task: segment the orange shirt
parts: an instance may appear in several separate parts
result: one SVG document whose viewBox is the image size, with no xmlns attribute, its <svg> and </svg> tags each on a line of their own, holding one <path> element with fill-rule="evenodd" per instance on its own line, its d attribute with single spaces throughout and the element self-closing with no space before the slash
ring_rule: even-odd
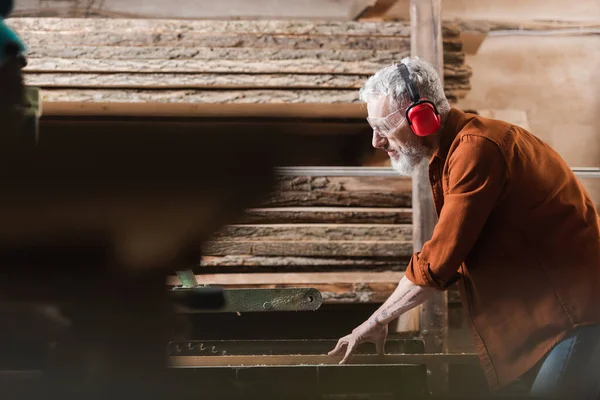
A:
<svg viewBox="0 0 600 400">
<path fill-rule="evenodd" d="M 544 142 L 520 127 L 452 109 L 442 129 L 440 145 L 430 161 L 429 169 L 434 201 L 439 218 L 431 239 L 425 243 L 421 251 L 413 255 L 406 271 L 407 278 L 417 285 L 434 287 L 443 290 L 457 282 L 473 333 L 476 347 L 487 379 L 492 388 L 508 384 L 529 370 L 559 341 L 570 331 L 579 326 L 600 323 L 600 218 L 589 195 L 563 159 Z"/>
</svg>

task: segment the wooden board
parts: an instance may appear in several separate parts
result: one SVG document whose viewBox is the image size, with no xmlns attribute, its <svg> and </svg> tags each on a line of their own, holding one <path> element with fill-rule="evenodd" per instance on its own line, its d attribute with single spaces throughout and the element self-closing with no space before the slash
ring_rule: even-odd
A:
<svg viewBox="0 0 600 400">
<path fill-rule="evenodd" d="M 100 73 L 191 73 L 197 74 L 202 73 L 212 74 L 216 73 L 287 74 L 291 73 L 300 74 L 327 74 L 372 75 L 384 65 L 371 60 L 357 61 L 340 61 L 323 59 L 307 58 L 268 60 L 247 60 L 209 59 L 137 59 L 133 57 L 129 59 L 83 58 L 72 58 L 50 57 L 36 58 L 32 57 L 28 59 L 28 64 L 24 69 L 24 74 L 53 72 L 70 73 L 81 73 L 85 72 Z M 469 66 L 458 65 L 450 69 L 451 73 L 463 77 L 471 74 Z M 450 81 L 455 76 L 449 76 Z"/>
<path fill-rule="evenodd" d="M 410 51 L 410 38 L 391 36 L 349 36 L 283 35 L 261 34 L 240 36 L 235 34 L 210 35 L 191 33 L 154 34 L 141 31 L 116 32 L 112 31 L 97 31 L 93 33 L 25 31 L 24 39 L 31 46 L 35 46 L 35 55 L 40 56 L 58 53 L 71 57 L 97 51 L 112 51 L 118 54 L 122 48 L 130 48 L 135 53 L 149 52 L 166 56 L 186 56 L 207 54 L 208 51 L 225 52 L 247 48 L 262 49 L 278 52 L 297 50 L 324 52 L 334 50 L 344 53 L 354 51 L 374 52 L 385 50 L 404 53 Z M 462 52 L 462 41 L 460 37 L 444 38 L 443 47 L 444 52 Z M 72 48 L 61 48 L 57 46 L 56 40 L 60 40 Z"/>
<path fill-rule="evenodd" d="M 370 20 L 380 20 L 387 12 L 398 0 L 377 0 L 359 15 L 357 19 L 363 22 Z"/>
<path fill-rule="evenodd" d="M 137 74 L 122 72 L 91 72 L 87 71 L 73 72 L 40 71 L 35 73 L 26 72 L 24 76 L 28 85 L 46 88 L 91 88 L 108 89 L 112 88 L 127 89 L 247 89 L 259 87 L 265 89 L 359 89 L 364 83 L 365 75 L 326 74 L 258 73 L 162 73 L 151 73 Z M 448 74 L 455 74 L 446 87 L 454 89 L 468 88 L 469 82 L 468 71 L 465 67 L 462 71 L 448 70 Z"/>
<path fill-rule="evenodd" d="M 447 21 L 447 23 L 455 24 L 454 27 L 465 32 L 474 32 L 486 34 L 495 31 L 513 30 L 526 31 L 554 30 L 561 29 L 569 29 L 573 30 L 582 29 L 600 29 L 600 23 L 597 21 L 570 21 L 566 20 L 562 21 L 504 21 L 482 20 L 455 19 L 451 21 Z"/>
<path fill-rule="evenodd" d="M 237 255 L 227 255 L 225 256 L 203 256 L 200 265 L 201 267 L 210 268 L 218 267 L 221 268 L 236 267 L 247 268 L 251 271 L 255 271 L 258 267 L 269 268 L 275 268 L 279 271 L 285 272 L 286 269 L 305 269 L 310 271 L 327 269 L 330 271 L 336 271 L 345 272 L 350 270 L 363 269 L 361 270 L 384 269 L 389 271 L 396 270 L 405 270 L 408 259 L 404 259 L 395 257 L 391 258 L 338 258 L 328 257 L 305 257 L 261 256 Z"/>
<path fill-rule="evenodd" d="M 214 240 L 239 241 L 316 241 L 322 240 L 333 241 L 412 241 L 412 225 L 402 224 L 245 224 L 243 225 L 228 225 L 214 235 Z"/>
<path fill-rule="evenodd" d="M 304 104 L 359 103 L 359 94 L 357 90 L 276 90 L 260 89 L 238 90 L 197 90 L 189 89 L 175 90 L 117 89 L 112 90 L 102 89 L 79 89 L 75 88 L 63 89 L 52 89 L 46 88 L 41 90 L 41 96 L 44 102 L 94 102 L 117 103 L 185 103 L 236 104 L 269 104 L 275 102 L 289 104 Z M 467 89 L 445 93 L 448 100 L 453 101 L 467 93 Z"/>
<path fill-rule="evenodd" d="M 246 285 L 282 285 L 282 287 L 293 287 L 318 285 L 334 283 L 344 284 L 351 283 L 393 283 L 397 284 L 404 275 L 404 272 L 344 272 L 346 273 L 332 272 L 327 273 L 253 273 L 231 274 L 200 274 L 195 276 L 199 284 L 221 285 L 228 288 L 239 287 L 246 287 Z M 173 286 L 179 284 L 179 280 L 175 275 L 167 277 L 167 285 Z"/>
<path fill-rule="evenodd" d="M 365 119 L 367 115 L 366 109 L 363 104 L 351 103 L 317 104 L 296 104 L 292 107 L 283 103 L 257 104 L 218 104 L 202 103 L 198 104 L 178 103 L 105 103 L 101 102 L 85 103 L 56 102 L 43 104 L 43 114 L 45 118 L 60 117 L 68 116 L 72 118 L 82 117 L 100 120 L 106 117 L 123 119 L 123 117 L 151 120 L 164 118 L 175 119 L 181 118 L 186 119 L 192 117 L 197 119 L 206 118 L 217 118 L 222 120 L 233 119 L 244 122 L 250 122 L 259 119 L 281 120 L 297 118 L 309 123 L 314 120 L 345 120 L 351 122 L 362 122 L 368 130 Z M 330 134 L 335 135 L 335 130 L 329 130 Z"/>
<path fill-rule="evenodd" d="M 287 90 L 238 90 L 234 91 L 228 90 L 130 90 L 56 89 L 45 89 L 41 91 L 42 101 L 51 102 L 110 102 L 143 103 L 154 102 L 177 103 L 201 103 L 224 104 L 238 103 L 267 104 L 274 102 L 291 104 L 296 103 L 359 103 L 358 90 L 299 90 L 295 91 Z"/>
<path fill-rule="evenodd" d="M 256 74 L 244 73 L 226 74 L 208 73 L 203 74 L 193 73 L 154 73 L 134 74 L 130 73 L 56 72 L 45 72 L 41 73 L 25 73 L 25 82 L 30 85 L 45 88 L 77 88 L 160 89 L 249 89 L 259 86 L 264 89 L 278 89 L 284 87 L 292 89 L 327 89 L 332 88 L 357 89 L 361 87 L 365 79 L 363 75 L 318 74 L 311 75 L 305 74 L 270 74 L 260 73 Z"/>
<path fill-rule="evenodd" d="M 410 207 L 412 202 L 412 192 L 411 179 L 406 177 L 327 177 L 294 176 L 290 177 L 279 177 L 275 192 L 264 201 L 264 206 L 282 207 L 303 206 L 301 207 L 314 206 L 337 207 L 341 206 L 354 207 L 384 207 L 399 208 Z"/>
<path fill-rule="evenodd" d="M 116 19 L 95 18 L 91 19 L 81 18 L 11 18 L 6 21 L 9 26 L 18 31 L 69 32 L 113 32 L 142 31 L 164 34 L 170 32 L 181 34 L 192 32 L 208 35 L 214 35 L 226 33 L 244 35 L 255 34 L 322 35 L 363 36 L 383 36 L 410 37 L 410 23 L 406 21 L 396 22 L 375 22 L 283 20 L 242 20 L 238 21 L 224 20 L 135 19 L 120 18 Z M 460 31 L 457 25 L 453 23 L 444 23 L 442 36 L 458 36 Z"/>
<path fill-rule="evenodd" d="M 373 272 L 369 271 L 354 271 L 348 272 L 288 273 L 284 272 L 270 273 L 239 273 L 217 274 L 200 274 L 195 276 L 199 284 L 207 284 L 221 286 L 227 288 L 278 288 L 311 287 L 320 291 L 326 304 L 358 303 L 383 303 L 396 288 L 400 279 L 404 276 L 404 272 L 398 271 Z M 167 286 L 175 286 L 181 284 L 177 276 L 168 276 L 166 282 Z M 404 318 L 415 318 L 412 316 Z"/>
<path fill-rule="evenodd" d="M 187 368 L 225 366 L 293 366 L 302 365 L 306 366 L 335 365 L 341 361 L 342 356 L 331 357 L 326 355 L 257 355 L 253 356 L 241 355 L 226 356 L 220 355 L 216 356 L 169 356 L 169 367 Z M 462 364 L 479 365 L 478 355 L 473 353 L 459 354 L 435 353 L 433 354 L 387 354 L 383 356 L 360 354 L 354 354 L 347 364 L 374 365 L 423 364 L 429 365 L 434 364 L 440 365 L 449 364 Z"/>
<path fill-rule="evenodd" d="M 199 284 L 217 285 L 227 288 L 280 288 L 309 287 L 319 290 L 323 298 L 323 304 L 373 303 L 379 304 L 384 302 L 396 288 L 400 280 L 405 274 L 401 271 L 384 271 L 380 272 L 364 271 L 340 272 L 319 272 L 291 273 L 287 272 L 265 273 L 198 274 L 196 278 Z M 390 332 L 402 333 L 419 331 L 419 318 L 420 308 L 416 307 L 400 316 L 389 324 Z M 177 276 L 169 276 L 166 282 L 168 286 L 175 286 L 181 284 Z M 211 263 L 211 256 L 207 262 Z"/>
<path fill-rule="evenodd" d="M 276 207 L 272 208 L 256 208 L 246 210 L 238 223 L 254 224 L 307 223 L 328 223 L 351 224 L 361 223 L 372 224 L 401 224 L 412 223 L 412 210 L 409 208 L 379 208 L 357 207 Z"/>
<path fill-rule="evenodd" d="M 412 241 L 338 241 L 328 240 L 300 241 L 242 241 L 220 240 L 206 242 L 202 248 L 203 254 L 213 256 L 237 255 L 272 256 L 305 256 L 328 257 L 405 257 L 412 254 Z"/>
<path fill-rule="evenodd" d="M 407 22 L 370 23 L 310 21 L 216 21 L 109 19 L 12 18 L 8 22 L 23 38 L 30 48 L 25 74 L 27 84 L 42 87 L 42 98 L 45 103 L 176 103 L 199 104 L 313 104 L 358 103 L 358 90 L 367 78 L 383 66 L 397 62 L 410 53 L 410 30 Z M 444 82 L 446 95 L 452 103 L 465 96 L 470 89 L 471 70 L 465 63 L 460 32 L 453 24 L 444 26 Z"/>
</svg>

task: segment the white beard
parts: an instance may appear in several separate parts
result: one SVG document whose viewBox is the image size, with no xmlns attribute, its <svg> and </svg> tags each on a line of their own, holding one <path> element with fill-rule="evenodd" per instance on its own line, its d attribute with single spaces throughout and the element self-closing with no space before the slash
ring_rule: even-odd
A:
<svg viewBox="0 0 600 400">
<path fill-rule="evenodd" d="M 399 175 L 406 176 L 411 176 L 416 166 L 422 161 L 425 156 L 420 149 L 413 148 L 409 149 L 403 149 L 397 151 L 398 159 L 391 157 L 391 161 L 392 167 Z"/>
</svg>

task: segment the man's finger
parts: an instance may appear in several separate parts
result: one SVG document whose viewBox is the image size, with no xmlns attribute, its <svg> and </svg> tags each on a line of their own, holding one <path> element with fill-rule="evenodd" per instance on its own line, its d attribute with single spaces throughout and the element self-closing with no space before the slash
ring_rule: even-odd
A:
<svg viewBox="0 0 600 400">
<path fill-rule="evenodd" d="M 339 364 L 343 364 L 347 363 L 347 362 L 357 346 L 357 344 L 356 340 L 352 339 L 348 341 L 348 342 L 345 355 L 343 359 L 341 360 Z"/>
<path fill-rule="evenodd" d="M 340 338 L 336 345 L 335 348 L 328 353 L 329 356 L 334 356 L 342 354 L 344 346 L 345 345 L 347 344 L 347 337 Z"/>
</svg>

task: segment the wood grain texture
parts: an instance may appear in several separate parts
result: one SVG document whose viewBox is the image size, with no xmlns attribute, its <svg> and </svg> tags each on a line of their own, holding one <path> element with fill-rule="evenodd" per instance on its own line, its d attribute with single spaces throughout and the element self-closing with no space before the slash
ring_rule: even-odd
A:
<svg viewBox="0 0 600 400">
<path fill-rule="evenodd" d="M 542 30 L 569 29 L 576 29 L 581 28 L 596 29 L 600 28 L 600 23 L 596 21 L 512 21 L 475 20 L 460 19 L 446 22 L 454 24 L 454 28 L 467 32 L 487 33 L 492 31 L 505 30 L 537 31 Z"/>
<path fill-rule="evenodd" d="M 221 366 L 292 366 L 303 365 L 307 366 L 330 365 L 337 365 L 341 360 L 342 356 L 331 357 L 326 355 L 282 355 L 226 356 L 169 356 L 169 367 L 198 367 Z M 362 354 L 355 354 L 349 360 L 348 364 L 373 365 L 423 364 L 427 365 L 462 364 L 479 365 L 478 355 L 473 353 L 461 354 L 433 353 L 431 354 L 387 354 L 382 356 Z"/>
<path fill-rule="evenodd" d="M 341 104 L 360 103 L 358 90 L 315 90 L 251 89 L 245 90 L 237 89 L 233 90 L 189 89 L 184 88 L 177 90 L 169 89 L 159 90 L 137 89 L 81 89 L 73 88 L 65 89 L 43 88 L 41 92 L 41 98 L 46 102 L 94 102 L 117 103 L 178 103 L 182 104 L 195 103 L 218 104 L 270 104 L 274 103 L 295 104 Z M 445 92 L 449 101 L 453 101 L 467 94 L 468 89 Z"/>
<path fill-rule="evenodd" d="M 320 240 L 343 241 L 380 241 L 412 241 L 412 225 L 390 224 L 252 224 L 228 225 L 214 235 L 215 240 L 240 241 L 255 241 L 259 240 L 270 241 L 315 241 Z"/>
<path fill-rule="evenodd" d="M 362 75 L 316 74 L 280 74 L 276 73 L 268 74 L 259 73 L 255 74 L 244 73 L 240 74 L 230 73 L 218 74 L 204 73 L 123 73 L 101 72 L 76 72 L 40 71 L 38 72 L 28 72 L 24 75 L 26 84 L 43 88 L 132 89 L 227 89 L 248 90 L 260 88 L 265 89 L 349 89 L 358 90 L 364 83 L 366 78 Z M 469 78 L 451 77 L 445 85 L 446 89 L 452 91 L 470 89 Z"/>
<path fill-rule="evenodd" d="M 112 90 L 74 89 L 45 89 L 40 92 L 43 101 L 50 102 L 104 102 L 127 103 L 146 103 L 150 102 L 165 103 L 200 103 L 223 104 L 259 104 L 282 103 L 294 104 L 315 103 L 329 104 L 334 103 L 359 103 L 357 90 L 274 90 L 263 89 L 251 90 L 122 90 L 116 89 Z"/>
<path fill-rule="evenodd" d="M 39 45 L 30 49 L 29 58 L 99 59 L 122 60 L 150 60 L 154 59 L 163 60 L 209 60 L 213 59 L 234 60 L 242 62 L 252 61 L 295 60 L 312 59 L 336 61 L 368 61 L 381 64 L 392 63 L 402 56 L 408 54 L 409 48 L 409 43 L 392 51 L 375 49 L 361 50 L 343 48 L 339 49 L 318 48 L 314 49 L 280 48 L 267 47 L 269 48 L 239 47 L 223 48 L 210 46 L 205 48 L 198 42 L 195 47 L 167 46 L 131 46 L 127 45 L 113 46 L 105 46 L 88 43 L 81 45 L 66 46 L 54 44 L 50 45 Z"/>
<path fill-rule="evenodd" d="M 410 38 L 394 36 L 348 36 L 330 35 L 326 36 L 308 35 L 284 35 L 262 34 L 241 35 L 233 33 L 218 35 L 209 35 L 194 33 L 151 34 L 146 32 L 134 31 L 116 32 L 112 31 L 78 32 L 55 32 L 25 31 L 23 35 L 28 45 L 33 47 L 37 56 L 43 55 L 47 51 L 51 53 L 59 51 L 57 40 L 70 47 L 64 49 L 60 54 L 80 54 L 94 51 L 85 47 L 117 51 L 117 49 L 130 48 L 137 53 L 152 50 L 157 53 L 183 56 L 196 53 L 200 50 L 212 50 L 225 52 L 229 50 L 248 48 L 278 51 L 290 50 L 355 51 L 384 51 L 405 52 L 410 49 Z M 453 52 L 462 52 L 462 40 L 458 37 L 450 37 L 443 40 L 444 51 Z"/>
<path fill-rule="evenodd" d="M 331 177 L 288 176 L 277 178 L 276 189 L 270 197 L 264 201 L 265 206 L 274 206 L 278 207 L 285 206 L 334 206 L 363 207 L 387 207 L 398 208 L 411 206 L 412 198 L 412 192 L 411 179 L 404 177 Z"/>
<path fill-rule="evenodd" d="M 323 60 L 310 58 L 270 60 L 246 60 L 242 62 L 237 60 L 219 59 L 154 59 L 138 60 L 134 58 L 126 60 L 113 60 L 102 58 L 95 59 L 61 58 L 54 57 L 42 58 L 35 58 L 31 57 L 23 73 L 57 72 L 72 73 L 92 72 L 99 73 L 169 73 L 173 74 L 186 73 L 236 73 L 244 74 L 248 73 L 275 74 L 328 74 L 371 75 L 384 65 L 371 60 L 359 61 L 349 61 Z M 471 73 L 469 67 L 461 66 L 453 69 L 465 77 Z"/>
<path fill-rule="evenodd" d="M 298 273 L 247 273 L 225 274 L 200 274 L 195 276 L 199 284 L 208 285 L 221 285 L 225 287 L 246 287 L 246 285 L 284 285 L 290 287 L 311 287 L 311 285 L 326 284 L 382 283 L 393 283 L 397 284 L 404 275 L 404 272 L 383 272 L 358 271 L 354 272 L 330 272 L 312 273 L 308 272 Z M 171 286 L 179 284 L 179 279 L 174 275 L 168 277 L 166 283 Z"/>
<path fill-rule="evenodd" d="M 244 34 L 277 34 L 300 35 L 336 35 L 361 36 L 389 36 L 410 37 L 410 25 L 408 21 L 387 22 L 321 21 L 293 20 L 242 20 L 238 21 L 224 20 L 184 20 L 162 19 L 129 19 L 121 18 L 115 19 L 95 18 L 91 19 L 81 18 L 11 18 L 6 21 L 9 26 L 18 31 L 69 32 L 97 32 L 101 31 L 120 32 L 133 30 L 163 33 L 172 31 L 179 33 L 193 32 L 211 35 L 227 33 Z M 460 31 L 456 23 L 443 23 L 442 30 L 442 36 L 458 36 Z"/>
<path fill-rule="evenodd" d="M 355 269 L 361 269 L 366 270 L 383 268 L 390 271 L 395 270 L 405 269 L 406 265 L 405 259 L 397 258 L 344 258 L 322 257 L 302 257 L 262 256 L 236 255 L 228 255 L 224 256 L 202 256 L 200 267 L 248 267 L 249 272 L 255 269 L 252 267 L 275 267 L 278 271 L 288 268 L 305 268 L 310 271 L 316 268 L 327 268 L 336 272 L 346 272 Z"/>
<path fill-rule="evenodd" d="M 412 241 L 346 241 L 320 240 L 295 242 L 291 241 L 241 241 L 219 240 L 206 242 L 203 246 L 203 254 L 213 256 L 237 255 L 272 256 L 301 256 L 334 257 L 404 257 L 412 254 Z"/>
<path fill-rule="evenodd" d="M 321 292 L 324 304 L 373 303 L 383 303 L 397 287 L 398 283 L 405 273 L 401 271 L 384 271 L 380 272 L 366 271 L 340 271 L 338 272 L 293 272 L 253 273 L 203 274 L 196 275 L 197 281 L 201 284 L 217 285 L 227 288 L 282 288 L 305 287 L 315 288 Z M 180 280 L 175 276 L 168 276 L 166 284 L 170 286 L 180 285 Z M 414 315 L 407 320 L 413 320 L 410 325 L 414 326 Z"/>
<path fill-rule="evenodd" d="M 383 66 L 391 64 L 410 54 L 410 25 L 406 22 L 241 21 L 144 20 L 126 19 L 11 18 L 8 24 L 20 33 L 29 46 L 28 64 L 24 71 L 28 84 L 42 87 L 42 100 L 47 103 L 95 103 L 250 104 L 347 104 L 358 103 L 358 90 L 367 78 Z M 459 29 L 452 23 L 443 27 L 444 62 L 449 67 L 444 70 L 445 93 L 453 103 L 466 95 L 470 89 L 471 69 L 466 66 Z"/>
<path fill-rule="evenodd" d="M 409 208 L 379 208 L 357 207 L 278 207 L 274 208 L 258 208 L 246 210 L 239 223 L 252 224 L 303 223 L 329 223 L 352 224 L 356 223 L 379 224 L 399 224 L 412 223 L 412 210 Z"/>
<path fill-rule="evenodd" d="M 279 89 L 283 88 L 294 89 L 359 89 L 366 78 L 362 75 L 312 74 L 272 74 L 260 73 L 256 74 L 242 73 L 221 74 L 211 73 L 148 73 L 138 74 L 134 73 L 66 72 L 49 72 L 25 73 L 25 81 L 29 85 L 45 88 L 87 88 L 108 89 L 112 88 L 131 89 L 204 89 L 208 88 L 235 89 L 247 89 L 258 88 Z"/>
</svg>

